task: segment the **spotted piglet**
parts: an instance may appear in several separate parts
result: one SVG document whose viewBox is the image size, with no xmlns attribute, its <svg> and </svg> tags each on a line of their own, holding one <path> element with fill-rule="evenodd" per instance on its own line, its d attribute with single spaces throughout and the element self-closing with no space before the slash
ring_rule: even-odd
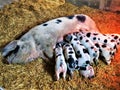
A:
<svg viewBox="0 0 120 90">
<path fill-rule="evenodd" d="M 99 50 L 90 39 L 80 32 L 77 32 L 73 34 L 77 36 L 77 37 L 80 41 L 85 47 L 88 51 L 91 59 L 91 61 L 89 62 L 94 63 L 95 63 L 96 66 L 98 63 L 99 54 Z"/>
<path fill-rule="evenodd" d="M 112 34 L 103 34 L 105 35 L 112 40 L 115 40 L 115 42 L 117 46 L 118 49 L 120 46 L 120 34 L 116 34 L 114 33 Z"/>
<path fill-rule="evenodd" d="M 117 47 L 115 41 L 116 40 L 112 40 L 109 38 L 104 34 L 97 32 L 89 32 L 86 30 L 87 31 L 83 30 L 79 30 L 94 42 L 99 42 L 97 43 L 101 42 L 100 43 L 108 45 L 111 49 L 114 56 L 115 52 L 116 54 Z"/>
<path fill-rule="evenodd" d="M 111 53 L 111 57 L 115 57 L 114 56 L 117 50 L 117 47 L 115 41 L 110 39 L 106 36 L 104 34 L 96 33 L 92 33 L 88 32 L 87 34 L 86 32 L 86 36 L 92 40 L 94 42 L 101 43 L 101 44 L 106 46 L 109 47 L 109 52 Z M 104 46 L 104 48 L 105 48 L 105 47 Z"/>
<path fill-rule="evenodd" d="M 56 80 L 59 80 L 59 77 L 60 73 L 63 73 L 63 77 L 65 80 L 67 69 L 67 65 L 65 61 L 64 55 L 63 54 L 63 50 L 61 44 L 62 43 L 57 43 L 55 49 L 55 59 L 56 63 L 55 68 L 55 72 Z"/>
<path fill-rule="evenodd" d="M 64 41 L 69 42 L 71 44 L 72 44 L 73 47 L 76 53 L 77 59 L 78 59 L 77 64 L 77 65 L 76 69 L 79 70 L 82 75 L 86 78 L 92 78 L 94 75 L 94 71 L 92 66 L 90 66 L 90 57 L 86 49 L 80 42 L 75 35 L 71 34 L 67 34 L 69 35 L 64 36 Z"/>
<path fill-rule="evenodd" d="M 74 49 L 73 48 L 71 44 L 67 43 L 66 42 L 63 46 L 64 53 L 66 60 L 67 64 L 68 72 L 69 73 L 72 78 L 73 76 L 73 72 L 77 66 L 77 60 Z"/>
<path fill-rule="evenodd" d="M 108 66 L 110 64 L 112 59 L 113 59 L 113 54 L 111 48 L 105 44 L 99 43 L 101 42 L 97 43 L 99 42 L 94 42 L 95 46 L 99 49 L 100 53 L 100 59 L 102 59 Z"/>
</svg>

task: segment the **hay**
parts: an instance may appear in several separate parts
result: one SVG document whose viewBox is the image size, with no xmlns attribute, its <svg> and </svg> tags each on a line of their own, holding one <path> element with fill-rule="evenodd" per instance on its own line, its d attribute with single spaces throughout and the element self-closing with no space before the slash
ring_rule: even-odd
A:
<svg viewBox="0 0 120 90">
<path fill-rule="evenodd" d="M 115 60 L 113 60 L 111 65 L 109 66 L 105 65 L 104 63 L 100 61 L 100 63 L 98 67 L 94 67 L 96 73 L 96 77 L 91 80 L 85 79 L 81 77 L 77 71 L 74 73 L 74 77 L 71 81 L 67 76 L 66 80 L 61 79 L 58 81 L 54 81 L 54 65 L 48 65 L 40 59 L 38 59 L 30 63 L 23 65 L 18 65 L 14 64 L 10 65 L 4 64 L 2 62 L 3 59 L 0 54 L 0 86 L 1 86 L 7 90 L 35 90 L 33 89 L 42 90 L 118 90 L 120 87 L 120 58 L 119 51 L 116 56 Z M 52 3 L 47 0 L 20 0 L 19 2 L 15 2 L 9 5 L 7 5 L 1 10 L 0 11 L 0 22 L 1 20 L 0 29 L 0 47 L 2 47 L 8 43 L 9 42 L 17 38 L 22 35 L 35 25 L 40 24 L 46 21 L 57 17 L 75 14 L 78 13 L 82 13 L 86 14 L 90 16 L 94 19 L 97 24 L 98 27 L 102 33 L 120 33 L 119 29 L 120 27 L 120 15 L 111 12 L 107 12 L 94 9 L 85 6 L 81 7 L 77 7 L 72 5 L 68 3 L 63 4 L 63 0 L 50 0 L 52 1 Z M 62 1 L 60 4 L 55 2 L 54 1 Z M 45 5 L 48 3 L 45 3 L 48 1 L 50 5 Z M 45 2 L 44 4 L 43 1 L 45 1 Z M 57 6 L 60 5 L 59 7 Z"/>
</svg>

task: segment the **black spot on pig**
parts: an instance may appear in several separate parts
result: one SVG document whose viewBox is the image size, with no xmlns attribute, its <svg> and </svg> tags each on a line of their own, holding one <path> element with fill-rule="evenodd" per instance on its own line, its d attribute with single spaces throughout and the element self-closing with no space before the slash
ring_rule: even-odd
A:
<svg viewBox="0 0 120 90">
<path fill-rule="evenodd" d="M 90 60 L 89 62 L 87 59 L 86 64 L 90 64 Z"/>
<path fill-rule="evenodd" d="M 79 53 L 81 52 L 77 52 L 76 58 L 77 56 L 77 58 L 81 58 L 83 56 Z"/>
<path fill-rule="evenodd" d="M 71 68 L 75 68 L 75 63 L 73 58 L 68 58 L 69 67 Z"/>
<path fill-rule="evenodd" d="M 58 19 L 57 18 L 57 22 L 56 23 L 58 24 L 63 21 Z"/>
<path fill-rule="evenodd" d="M 97 33 L 93 33 L 94 36 L 95 34 L 95 36 L 99 34 Z"/>
<path fill-rule="evenodd" d="M 112 55 L 112 52 L 109 52 L 110 55 Z"/>
<path fill-rule="evenodd" d="M 113 37 L 115 35 L 110 35 Z"/>
<path fill-rule="evenodd" d="M 47 26 L 49 24 L 43 24 L 43 26 Z"/>
<path fill-rule="evenodd" d="M 71 54 L 75 53 L 72 51 L 67 52 L 70 54 Z"/>
<path fill-rule="evenodd" d="M 78 38 L 81 40 L 84 38 L 82 36 Z"/>
<path fill-rule="evenodd" d="M 77 20 L 83 22 L 85 22 L 86 18 L 84 15 L 78 15 L 80 16 L 76 16 Z"/>
<path fill-rule="evenodd" d="M 104 43 L 107 43 L 107 39 L 106 40 L 105 38 Z"/>
<path fill-rule="evenodd" d="M 116 44 L 113 48 L 116 49 L 117 49 L 117 48 Z"/>
<path fill-rule="evenodd" d="M 112 38 L 111 42 L 115 42 Z"/>
<path fill-rule="evenodd" d="M 88 53 L 88 50 L 87 49 L 83 49 L 84 54 L 85 53 Z"/>
<path fill-rule="evenodd" d="M 86 42 L 89 42 L 89 40 L 86 40 Z"/>
<path fill-rule="evenodd" d="M 115 36 L 114 39 L 118 39 L 118 36 Z"/>
<path fill-rule="evenodd" d="M 96 40 L 96 37 L 93 37 L 93 40 Z"/>
<path fill-rule="evenodd" d="M 92 46 L 89 48 L 94 49 L 94 47 Z"/>
<path fill-rule="evenodd" d="M 74 45 L 72 44 L 71 44 L 72 46 Z"/>
<path fill-rule="evenodd" d="M 100 48 L 100 45 L 97 43 L 95 43 L 95 46 L 98 48 Z"/>
<path fill-rule="evenodd" d="M 69 55 L 69 58 L 72 58 L 72 55 Z"/>
<path fill-rule="evenodd" d="M 77 51 L 78 56 L 80 53 L 80 51 Z"/>
<path fill-rule="evenodd" d="M 101 46 L 104 48 L 108 47 L 104 44 Z"/>
<path fill-rule="evenodd" d="M 61 60 L 60 65 L 61 68 L 63 64 L 63 63 Z"/>
<path fill-rule="evenodd" d="M 69 48 L 69 50 L 74 50 L 71 48 Z"/>
<path fill-rule="evenodd" d="M 75 38 L 73 39 L 76 41 L 79 39 Z"/>
<path fill-rule="evenodd" d="M 67 16 L 68 19 L 73 19 L 74 18 L 74 14 L 73 16 Z"/>
<path fill-rule="evenodd" d="M 86 36 L 89 37 L 91 36 L 91 33 L 87 33 Z"/>
</svg>

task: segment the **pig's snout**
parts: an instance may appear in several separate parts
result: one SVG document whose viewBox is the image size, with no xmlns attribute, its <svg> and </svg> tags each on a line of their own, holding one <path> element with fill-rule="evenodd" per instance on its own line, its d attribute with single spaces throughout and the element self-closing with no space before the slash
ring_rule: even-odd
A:
<svg viewBox="0 0 120 90">
<path fill-rule="evenodd" d="M 88 79 L 91 79 L 95 77 L 94 75 L 90 76 L 89 75 Z"/>
</svg>

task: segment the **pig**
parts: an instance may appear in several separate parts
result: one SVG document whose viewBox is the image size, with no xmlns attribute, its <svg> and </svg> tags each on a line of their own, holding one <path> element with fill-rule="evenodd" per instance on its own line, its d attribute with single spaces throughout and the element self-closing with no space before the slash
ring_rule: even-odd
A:
<svg viewBox="0 0 120 90">
<path fill-rule="evenodd" d="M 4 47 L 2 51 L 2 55 L 6 60 L 9 63 L 25 63 L 30 62 L 34 60 L 39 57 L 45 60 L 50 61 L 53 57 L 53 50 L 55 46 L 56 42 L 62 41 L 64 35 L 70 33 L 76 32 L 80 30 L 79 29 L 83 30 L 86 29 L 92 31 L 99 32 L 95 23 L 89 16 L 82 14 L 77 14 L 75 15 L 63 17 L 58 18 L 50 20 L 42 24 L 36 26 L 30 29 L 27 33 L 23 35 L 20 39 L 11 41 L 9 44 Z"/>
<path fill-rule="evenodd" d="M 65 79 L 67 71 L 67 65 L 65 61 L 65 58 L 63 52 L 62 46 L 60 42 L 56 44 L 55 51 L 55 63 L 56 61 L 55 68 L 55 72 L 56 80 L 59 80 L 60 76 L 59 78 L 61 72 L 62 74 L 63 72 L 63 78 Z"/>
<path fill-rule="evenodd" d="M 92 66 L 89 64 L 87 64 L 89 62 L 87 62 L 86 61 L 86 65 L 81 66 L 80 69 L 81 70 L 79 70 L 83 77 L 90 79 L 94 78 L 95 76 L 94 70 Z"/>
<path fill-rule="evenodd" d="M 86 78 L 90 78 L 94 77 L 94 72 L 93 68 L 90 64 L 91 59 L 90 61 L 90 55 L 89 55 L 87 50 L 86 49 L 80 42 L 76 36 L 72 34 L 68 34 L 64 36 L 64 41 L 65 41 L 71 44 L 73 47 L 75 51 L 77 58 L 77 67 L 75 69 L 80 71 L 81 74 Z M 87 68 L 90 67 L 89 69 Z"/>
<path fill-rule="evenodd" d="M 77 65 L 77 60 L 74 49 L 73 48 L 71 44 L 67 43 L 66 42 L 63 46 L 64 55 L 67 63 L 68 73 L 70 74 L 71 78 L 73 77 L 73 73 L 76 69 Z"/>
<path fill-rule="evenodd" d="M 117 49 L 117 44 L 116 46 L 115 40 L 112 40 L 103 34 L 101 33 L 99 33 L 95 32 L 97 33 L 91 32 L 86 32 L 85 30 L 83 31 L 82 29 L 82 33 L 86 34 L 84 35 L 86 36 L 92 40 L 93 42 L 97 42 L 100 43 L 105 44 L 111 48 L 110 51 L 111 49 L 112 54 L 111 54 L 113 58 L 115 53 L 116 53 Z M 85 31 L 85 32 L 84 33 L 84 31 Z"/>
<path fill-rule="evenodd" d="M 77 36 L 77 37 L 80 41 L 85 47 L 87 49 L 91 59 L 90 63 L 91 61 L 91 64 L 95 63 L 95 65 L 97 65 L 99 61 L 98 62 L 99 54 L 99 50 L 90 39 L 80 32 L 76 32 L 73 34 Z"/>
<path fill-rule="evenodd" d="M 110 65 L 111 61 L 113 58 L 113 54 L 110 47 L 105 44 L 99 43 L 101 42 L 97 43 L 99 42 L 94 42 L 95 46 L 99 49 L 100 53 L 100 57 L 99 58 L 103 60 L 107 65 Z"/>
<path fill-rule="evenodd" d="M 111 34 L 103 34 L 112 40 L 114 40 L 117 46 L 118 49 L 120 46 L 120 34 L 113 33 Z"/>
</svg>

